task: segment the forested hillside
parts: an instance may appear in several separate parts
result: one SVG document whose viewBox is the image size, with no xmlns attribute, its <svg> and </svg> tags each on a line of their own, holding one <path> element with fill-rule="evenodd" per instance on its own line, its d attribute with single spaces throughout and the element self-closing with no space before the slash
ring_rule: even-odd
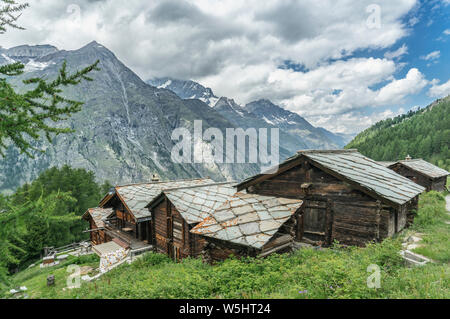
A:
<svg viewBox="0 0 450 319">
<path fill-rule="evenodd" d="M 375 160 L 382 160 L 387 161 L 403 159 L 409 154 L 412 158 L 422 158 L 448 170 L 450 170 L 450 96 L 436 101 L 430 105 L 422 109 L 389 119 L 384 120 L 377 123 L 356 136 L 345 148 L 357 148 L 361 153 Z"/>
<path fill-rule="evenodd" d="M 102 185 L 98 185 L 92 172 L 81 169 L 74 169 L 68 166 L 64 166 L 60 168 L 51 168 L 44 172 L 30 184 L 25 184 L 12 195 L 7 197 L 0 195 L 0 279 L 9 271 L 27 266 L 31 262 L 38 258 L 44 246 L 51 246 L 57 247 L 89 238 L 83 231 L 89 226 L 79 217 L 90 207 L 94 207 L 109 189 L 111 185 L 107 182 Z"/>
</svg>

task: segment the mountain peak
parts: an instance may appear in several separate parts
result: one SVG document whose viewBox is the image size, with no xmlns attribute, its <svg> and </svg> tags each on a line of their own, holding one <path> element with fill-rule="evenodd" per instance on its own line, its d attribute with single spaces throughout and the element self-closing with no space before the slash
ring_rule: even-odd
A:
<svg viewBox="0 0 450 319">
<path fill-rule="evenodd" d="M 214 106 L 215 108 L 225 106 L 230 107 L 233 109 L 237 108 L 241 108 L 241 106 L 240 105 L 236 103 L 234 99 L 222 96 L 222 97 L 219 98 Z"/>
<path fill-rule="evenodd" d="M 276 109 L 280 108 L 279 106 L 274 104 L 273 102 L 268 99 L 263 98 L 255 101 L 253 101 L 247 104 L 246 107 L 249 106 L 251 109 L 252 107 L 252 112 L 256 110 L 257 109 L 261 109 L 276 108 Z"/>
<path fill-rule="evenodd" d="M 253 101 L 249 103 L 244 106 L 251 112 L 256 113 L 260 112 L 267 113 L 265 112 L 275 113 L 290 113 L 290 112 L 271 102 L 270 100 L 266 99 L 258 99 L 260 100 Z"/>
<path fill-rule="evenodd" d="M 214 94 L 211 88 L 207 88 L 200 84 L 191 80 L 187 80 L 177 79 L 169 77 L 160 77 L 162 78 L 155 77 L 155 78 L 147 80 L 146 83 L 156 87 L 161 88 L 167 89 L 172 91 L 180 97 L 184 99 L 198 99 L 202 101 L 212 107 L 213 107 L 218 99 Z"/>
<path fill-rule="evenodd" d="M 58 51 L 57 47 L 47 44 L 43 45 L 23 45 L 17 46 L 7 49 L 2 50 L 9 57 L 18 59 L 23 58 L 38 58 Z"/>
<path fill-rule="evenodd" d="M 94 40 L 79 49 L 73 52 L 77 52 L 91 56 L 98 59 L 104 59 L 105 57 L 110 58 L 117 59 L 116 55 L 109 49 L 103 45 Z"/>
<path fill-rule="evenodd" d="M 80 49 L 80 50 L 87 49 L 105 49 L 109 51 L 106 47 L 94 40 L 93 40 L 81 48 Z"/>
</svg>

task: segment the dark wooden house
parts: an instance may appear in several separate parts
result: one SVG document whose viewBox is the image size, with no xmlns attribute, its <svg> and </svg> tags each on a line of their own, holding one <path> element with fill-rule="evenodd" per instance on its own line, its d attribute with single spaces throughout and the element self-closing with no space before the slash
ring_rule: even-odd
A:
<svg viewBox="0 0 450 319">
<path fill-rule="evenodd" d="M 206 241 L 202 246 L 202 256 L 204 260 L 210 263 L 223 260 L 231 255 L 238 256 L 255 256 L 263 257 L 276 252 L 290 251 L 295 237 L 297 215 L 303 202 L 297 199 L 291 199 L 240 192 L 233 195 L 209 216 L 191 230 L 192 233 L 203 237 Z"/>
<path fill-rule="evenodd" d="M 378 241 L 391 236 L 405 227 L 413 220 L 414 212 L 417 207 L 418 197 L 425 189 L 406 178 L 353 150 L 313 151 L 299 151 L 299 152 L 278 166 L 277 171 L 266 174 L 259 174 L 244 181 L 237 186 L 238 190 L 252 194 L 299 199 L 304 201 L 300 212 L 297 217 L 296 240 L 321 245 L 330 245 L 335 240 L 347 245 L 363 245 L 370 241 Z"/>
<path fill-rule="evenodd" d="M 447 177 L 450 173 L 449 172 L 434 165 L 422 159 L 415 159 L 407 158 L 407 159 L 396 162 L 386 166 L 399 174 L 422 186 L 426 188 L 427 191 L 433 190 L 438 191 L 446 191 L 446 185 Z"/>
<path fill-rule="evenodd" d="M 165 189 L 168 188 L 192 186 L 205 184 L 214 182 L 210 179 L 206 178 L 204 179 L 196 179 L 160 182 L 156 181 L 148 183 L 135 184 L 119 186 L 114 187 L 101 201 L 98 208 L 93 210 L 104 209 L 110 209 L 110 213 L 102 218 L 103 227 L 101 230 L 103 235 L 95 237 L 96 229 L 91 229 L 91 238 L 98 238 L 97 244 L 109 241 L 114 238 L 118 238 L 133 248 L 140 248 L 146 245 L 150 245 L 152 241 L 152 229 L 151 214 L 145 206 Z"/>
<path fill-rule="evenodd" d="M 155 251 L 166 254 L 175 260 L 180 260 L 188 256 L 197 257 L 202 251 L 205 244 L 205 240 L 199 236 L 190 232 L 191 229 L 206 218 L 232 195 L 237 191 L 230 183 L 214 183 L 197 186 L 192 186 L 163 190 L 148 206 L 151 213 L 153 224 L 153 246 Z"/>
</svg>

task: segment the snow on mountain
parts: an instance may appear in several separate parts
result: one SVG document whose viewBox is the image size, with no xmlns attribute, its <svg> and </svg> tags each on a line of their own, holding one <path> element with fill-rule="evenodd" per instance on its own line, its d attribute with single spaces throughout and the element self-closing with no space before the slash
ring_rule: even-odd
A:
<svg viewBox="0 0 450 319">
<path fill-rule="evenodd" d="M 333 133 L 321 128 L 317 128 L 312 125 L 305 119 L 296 113 L 288 111 L 266 99 L 262 99 L 251 102 L 244 106 L 237 103 L 231 98 L 223 97 L 217 98 L 211 89 L 191 80 L 182 80 L 165 77 L 163 78 L 152 79 L 146 82 L 157 87 L 167 89 L 172 91 L 183 99 L 199 99 L 212 107 L 228 119 L 236 123 L 245 126 L 246 121 L 255 125 L 263 126 L 278 127 L 295 140 L 297 140 L 297 144 L 291 144 L 287 149 L 296 148 L 294 152 L 299 149 L 299 143 L 304 142 L 303 148 L 314 148 L 325 149 L 342 148 L 346 143 L 347 139 L 342 136 Z"/>
<path fill-rule="evenodd" d="M 163 89 L 168 89 L 172 91 L 176 94 L 183 99 L 198 99 L 212 107 L 215 105 L 219 98 L 215 96 L 211 89 L 207 88 L 196 82 L 188 80 L 181 80 L 165 77 L 161 78 L 156 78 L 148 80 L 147 83 L 158 88 Z"/>
</svg>

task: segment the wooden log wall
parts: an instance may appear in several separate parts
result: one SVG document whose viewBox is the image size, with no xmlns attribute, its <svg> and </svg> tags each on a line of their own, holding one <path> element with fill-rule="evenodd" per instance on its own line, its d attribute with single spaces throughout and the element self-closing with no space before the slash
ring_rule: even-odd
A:
<svg viewBox="0 0 450 319">
<path fill-rule="evenodd" d="M 167 217 L 167 204 L 166 200 L 162 201 L 162 202 L 152 209 L 153 231 L 154 236 L 153 240 L 155 249 L 159 252 L 168 254 L 168 240 Z"/>
<path fill-rule="evenodd" d="M 101 244 L 106 242 L 105 232 L 102 230 L 97 230 L 98 228 L 91 217 L 89 217 L 90 229 L 90 239 L 93 245 L 96 245 Z"/>
<path fill-rule="evenodd" d="M 332 227 L 332 240 L 336 240 L 347 245 L 362 245 L 367 242 L 379 240 L 380 236 L 379 232 L 381 220 L 381 207 L 378 202 L 362 202 L 349 205 L 348 203 L 335 201 L 333 204 L 334 216 Z"/>
<path fill-rule="evenodd" d="M 249 247 L 232 243 L 227 241 L 219 240 L 212 238 L 208 238 L 201 252 L 201 254 L 203 261 L 212 264 L 216 262 L 222 261 L 232 256 L 241 257 L 245 256 L 256 257 L 258 253 L 258 251 Z"/>
<path fill-rule="evenodd" d="M 437 191 L 442 192 L 446 190 L 446 184 L 447 178 L 445 175 L 444 177 L 438 178 L 433 180 L 431 184 L 431 190 L 433 190 Z"/>
<path fill-rule="evenodd" d="M 157 251 L 163 253 L 167 254 L 177 260 L 180 260 L 189 256 L 196 257 L 200 255 L 206 243 L 205 239 L 201 236 L 190 233 L 190 229 L 195 225 L 189 225 L 171 202 L 165 199 L 152 209 L 153 225 L 153 229 L 154 237 L 153 241 Z"/>
<path fill-rule="evenodd" d="M 394 166 L 390 168 L 395 171 L 397 173 L 409 179 L 415 183 L 420 185 L 426 188 L 426 191 L 429 191 L 433 189 L 433 180 L 421 174 L 402 165 L 398 163 Z"/>
</svg>

